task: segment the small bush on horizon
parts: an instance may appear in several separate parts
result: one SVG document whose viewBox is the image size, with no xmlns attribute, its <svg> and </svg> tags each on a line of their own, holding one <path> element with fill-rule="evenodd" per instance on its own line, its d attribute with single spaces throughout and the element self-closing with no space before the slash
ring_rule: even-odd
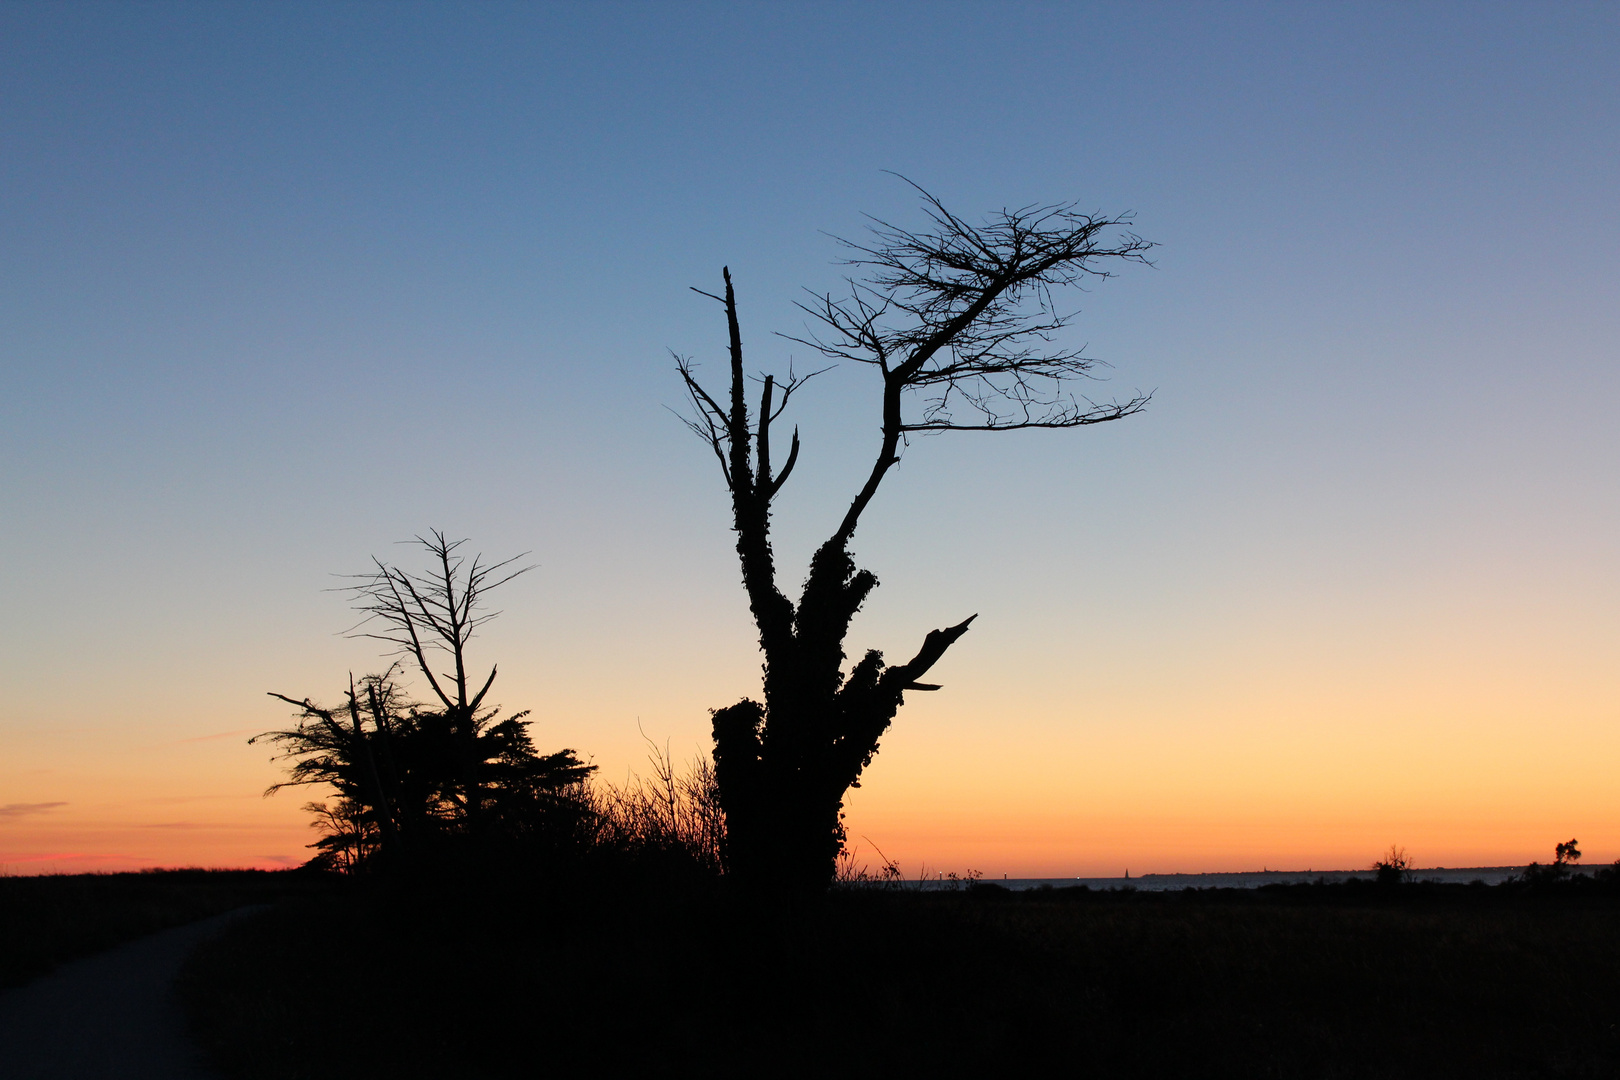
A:
<svg viewBox="0 0 1620 1080">
<path fill-rule="evenodd" d="M 1384 855 L 1373 863 L 1372 867 L 1376 872 L 1376 880 L 1378 884 L 1388 886 L 1398 885 L 1411 881 L 1411 860 L 1405 849 L 1392 843 Z"/>
</svg>

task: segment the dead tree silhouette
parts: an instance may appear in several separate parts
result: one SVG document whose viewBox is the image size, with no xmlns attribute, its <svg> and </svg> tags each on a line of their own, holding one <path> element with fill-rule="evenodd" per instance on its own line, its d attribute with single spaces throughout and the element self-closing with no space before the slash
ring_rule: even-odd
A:
<svg viewBox="0 0 1620 1080">
<path fill-rule="evenodd" d="M 484 802 L 479 753 L 480 711 L 498 673 L 495 665 L 478 688 L 468 668 L 466 649 L 477 628 L 500 614 L 481 610 L 488 593 L 527 572 L 531 567 L 510 568 L 522 555 L 491 564 L 474 555 L 469 566 L 457 551 L 466 540 L 449 541 L 443 532 L 433 529 L 426 538 L 418 536 L 414 542 L 428 553 L 431 569 L 425 573 L 411 573 L 373 558 L 376 573 L 363 575 L 352 589 L 357 609 L 367 615 L 353 633 L 391 644 L 412 661 L 439 702 L 456 746 L 467 831 L 476 836 L 481 829 Z M 433 663 L 447 660 L 450 670 L 436 675 Z"/>
<path fill-rule="evenodd" d="M 779 472 L 772 463 L 771 431 L 794 394 L 814 375 L 761 376 L 751 413 L 737 302 L 729 268 L 723 269 L 724 295 L 694 290 L 723 305 L 729 334 L 730 394 L 713 395 L 701 385 L 690 357 L 675 357 L 695 412 L 685 422 L 714 449 L 730 494 L 742 575 L 764 655 L 763 703 L 747 699 L 713 713 L 716 773 L 727 822 L 727 871 L 742 884 L 797 891 L 821 889 L 831 881 L 843 840 L 843 797 L 859 780 L 908 691 L 937 690 L 921 680 L 976 617 L 928 633 L 911 660 L 888 666 L 879 650 L 870 650 L 846 673 L 844 643 L 851 621 L 878 582 L 872 572 L 856 568 L 849 546 L 860 520 L 913 433 L 1076 427 L 1117 420 L 1142 410 L 1151 394 L 1100 404 L 1073 393 L 1073 381 L 1093 377 L 1099 361 L 1053 345 L 1053 335 L 1075 316 L 1054 306 L 1054 290 L 1111 275 L 1114 264 L 1144 261 L 1151 244 L 1128 230 L 1129 216 L 1089 216 L 1070 203 L 1003 209 L 972 225 L 915 184 L 929 224 L 916 233 L 874 219 L 868 243 L 842 242 L 865 277 L 846 279 L 849 291 L 839 299 L 827 293 L 799 306 L 813 319 L 804 337 L 782 335 L 827 357 L 869 365 L 880 375 L 881 435 L 871 471 L 831 536 L 815 552 L 797 605 L 779 587 L 770 534 L 772 504 L 799 459 L 797 428 Z"/>
</svg>

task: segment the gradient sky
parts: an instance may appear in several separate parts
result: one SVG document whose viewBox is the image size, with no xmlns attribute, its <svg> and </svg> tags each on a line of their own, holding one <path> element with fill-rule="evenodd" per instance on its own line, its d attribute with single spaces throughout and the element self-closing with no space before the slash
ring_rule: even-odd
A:
<svg viewBox="0 0 1620 1080">
<path fill-rule="evenodd" d="M 499 700 L 534 712 L 539 747 L 575 746 L 616 780 L 642 764 L 642 732 L 684 758 L 707 751 L 707 710 L 758 691 L 758 663 L 714 460 L 666 409 L 682 400 L 669 349 L 720 365 L 725 330 L 712 305 L 687 290 L 735 274 L 751 368 L 775 368 L 805 351 L 771 335 L 801 328 L 797 290 L 837 288 L 835 235 L 859 235 L 865 213 L 917 223 L 904 172 L 964 214 L 1052 199 L 1136 217 L 1157 258 L 1092 290 L 1071 339 L 1113 364 L 1113 387 L 1157 391 L 1146 415 L 1086 430 L 918 439 L 865 519 L 854 549 L 883 582 L 849 640 L 908 656 L 927 629 L 981 614 L 934 674 L 946 689 L 908 702 L 849 807 L 858 857 L 999 876 L 1363 866 L 1394 841 L 1425 865 L 1522 864 L 1575 835 L 1592 863 L 1620 858 L 1620 302 L 1620 9 L 1612 4 L 24 4 L 0 9 L 0 870 L 296 864 L 312 837 L 296 792 L 260 798 L 280 769 L 245 738 L 289 719 L 265 690 L 335 699 L 348 674 L 382 667 L 375 644 L 337 636 L 351 621 L 333 576 L 409 553 L 394 543 L 436 526 L 497 557 L 529 550 L 539 569 L 510 586 L 475 656 L 501 665 Z M 778 547 L 791 586 L 863 476 L 878 438 L 871 373 L 844 367 L 803 392 L 801 463 L 779 502 Z"/>
</svg>

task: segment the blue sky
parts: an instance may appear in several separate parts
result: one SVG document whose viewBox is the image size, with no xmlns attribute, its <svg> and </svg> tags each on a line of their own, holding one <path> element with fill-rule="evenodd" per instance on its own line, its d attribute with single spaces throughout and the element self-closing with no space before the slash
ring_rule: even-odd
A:
<svg viewBox="0 0 1620 1080">
<path fill-rule="evenodd" d="M 123 753 L 281 720 L 261 692 L 333 693 L 347 668 L 376 666 L 370 646 L 333 637 L 347 623 L 332 580 L 422 529 L 439 526 L 496 555 L 530 549 L 541 568 L 511 589 L 487 643 L 511 705 L 536 709 L 539 741 L 576 744 L 618 776 L 639 757 L 637 725 L 683 752 L 704 746 L 704 710 L 753 691 L 757 668 L 713 461 L 666 410 L 681 401 L 668 350 L 719 360 L 723 325 L 689 290 L 733 268 L 754 367 L 807 359 L 771 332 L 799 329 L 798 290 L 838 287 L 836 235 L 858 236 L 865 214 L 916 222 L 903 172 L 966 214 L 1042 200 L 1134 214 L 1156 258 L 1083 296 L 1072 339 L 1113 364 L 1111 387 L 1157 391 L 1147 415 L 1085 432 L 921 439 L 891 480 L 855 547 L 884 582 L 851 640 L 905 652 L 925 629 L 984 611 L 927 704 L 908 705 L 874 777 L 908 799 L 885 823 L 960 801 L 987 738 L 1015 757 L 1053 751 L 1150 793 L 1171 774 L 1219 807 L 1243 802 L 1235 787 L 1191 777 L 1200 746 L 1271 762 L 1265 776 L 1310 776 L 1340 742 L 1410 760 L 1422 785 L 1468 740 L 1487 774 L 1538 746 L 1591 749 L 1616 718 L 1620 304 L 1620 15 L 1612 5 L 579 4 L 83 5 L 0 5 L 0 497 L 4 506 L 0 742 L 29 774 L 0 775 L 21 801 L 85 803 L 86 777 L 53 762 Z M 800 564 L 845 504 L 872 451 L 876 407 L 864 372 L 839 369 L 804 392 L 804 457 L 779 514 L 782 553 Z M 164 773 L 164 790 L 258 791 L 275 773 L 256 751 L 224 739 L 214 757 Z M 1556 821 L 1598 811 L 1562 808 L 1549 771 L 1514 802 Z M 1378 828 L 1428 828 L 1396 791 Z M 1044 813 L 1085 800 L 1056 781 Z"/>
</svg>

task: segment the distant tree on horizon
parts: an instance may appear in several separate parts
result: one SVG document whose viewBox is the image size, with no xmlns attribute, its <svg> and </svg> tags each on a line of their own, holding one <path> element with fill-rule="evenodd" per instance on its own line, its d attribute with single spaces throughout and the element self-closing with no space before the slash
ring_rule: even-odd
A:
<svg viewBox="0 0 1620 1080">
<path fill-rule="evenodd" d="M 730 495 L 742 576 L 764 656 L 763 702 L 747 699 L 713 712 L 714 761 L 726 829 L 727 872 L 745 884 L 797 891 L 822 889 L 832 880 L 843 843 L 842 802 L 872 759 L 906 692 L 938 690 L 923 678 L 976 617 L 928 633 L 912 659 L 892 666 L 873 648 L 846 672 L 845 640 L 852 620 L 878 581 L 870 571 L 857 569 L 849 547 L 860 520 L 912 435 L 940 432 L 1068 428 L 1119 420 L 1146 407 L 1148 393 L 1101 405 L 1074 394 L 1073 383 L 1093 376 L 1098 361 L 1052 344 L 1052 336 L 1074 317 L 1054 303 L 1055 290 L 1112 275 L 1111 265 L 1143 261 L 1152 245 L 1128 230 L 1129 216 L 1093 216 L 1064 203 L 1001 210 L 972 225 L 918 186 L 929 225 L 916 233 L 875 220 L 868 244 L 842 241 L 866 276 L 847 279 L 847 296 L 819 295 L 800 306 L 813 321 L 805 337 L 789 337 L 831 359 L 868 364 L 880 378 L 881 433 L 871 470 L 837 527 L 815 552 L 797 604 L 779 587 L 770 534 L 771 505 L 799 459 L 797 428 L 779 471 L 772 460 L 772 430 L 793 395 L 815 374 L 761 375 L 751 391 L 744 361 L 737 301 L 729 268 L 722 269 L 723 294 L 699 292 L 723 305 L 729 336 L 729 387 L 716 396 L 701 385 L 690 357 L 675 358 L 695 412 L 685 422 L 713 448 Z"/>
<path fill-rule="evenodd" d="M 1397 885 L 1409 882 L 1412 878 L 1412 859 L 1404 848 L 1396 844 L 1392 843 L 1386 852 L 1371 865 L 1376 872 L 1376 881 L 1382 885 Z"/>
</svg>

